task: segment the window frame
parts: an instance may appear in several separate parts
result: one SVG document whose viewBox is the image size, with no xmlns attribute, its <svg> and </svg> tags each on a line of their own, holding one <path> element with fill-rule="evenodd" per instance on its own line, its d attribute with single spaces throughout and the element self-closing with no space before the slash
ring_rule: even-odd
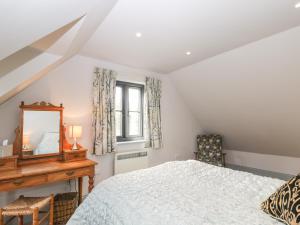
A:
<svg viewBox="0 0 300 225">
<path fill-rule="evenodd" d="M 143 131 L 144 123 L 144 86 L 143 84 L 133 83 L 121 81 L 117 81 L 116 83 L 116 87 L 122 87 L 122 125 L 121 136 L 117 136 L 117 142 L 124 142 L 142 140 L 144 139 L 144 129 Z M 129 99 L 128 95 L 129 91 L 129 88 L 135 88 L 140 89 L 141 93 L 140 110 L 140 134 L 142 135 L 129 135 Z"/>
</svg>

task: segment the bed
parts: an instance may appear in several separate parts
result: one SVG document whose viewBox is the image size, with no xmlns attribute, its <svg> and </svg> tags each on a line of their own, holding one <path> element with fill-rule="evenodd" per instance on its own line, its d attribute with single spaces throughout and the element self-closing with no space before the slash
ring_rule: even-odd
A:
<svg viewBox="0 0 300 225">
<path fill-rule="evenodd" d="M 248 173 L 215 166 L 193 160 L 181 161 L 168 162 L 158 166 L 146 169 L 118 175 L 110 178 L 97 185 L 92 192 L 78 208 L 69 221 L 67 225 L 282 225 L 282 223 L 272 218 L 260 209 L 260 203 L 263 201 L 279 187 L 285 182 L 281 180 L 265 177 Z"/>
</svg>

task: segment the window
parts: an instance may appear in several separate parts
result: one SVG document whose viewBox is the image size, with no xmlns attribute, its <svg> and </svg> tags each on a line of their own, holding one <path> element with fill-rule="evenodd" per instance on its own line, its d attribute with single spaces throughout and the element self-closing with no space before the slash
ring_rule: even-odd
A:
<svg viewBox="0 0 300 225">
<path fill-rule="evenodd" d="M 116 118 L 116 134 L 118 142 L 130 141 L 139 140 L 143 139 L 143 102 L 144 86 L 140 84 L 130 83 L 125 82 L 117 81 L 116 88 L 115 110 Z"/>
</svg>

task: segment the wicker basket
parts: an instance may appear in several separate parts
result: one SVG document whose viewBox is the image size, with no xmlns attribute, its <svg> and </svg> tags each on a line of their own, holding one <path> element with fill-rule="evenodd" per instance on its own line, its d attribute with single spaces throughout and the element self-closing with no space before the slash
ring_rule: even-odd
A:
<svg viewBox="0 0 300 225">
<path fill-rule="evenodd" d="M 65 225 L 75 211 L 77 206 L 78 200 L 78 193 L 76 192 L 71 192 L 67 193 L 57 194 L 54 199 L 54 224 L 57 225 Z"/>
</svg>

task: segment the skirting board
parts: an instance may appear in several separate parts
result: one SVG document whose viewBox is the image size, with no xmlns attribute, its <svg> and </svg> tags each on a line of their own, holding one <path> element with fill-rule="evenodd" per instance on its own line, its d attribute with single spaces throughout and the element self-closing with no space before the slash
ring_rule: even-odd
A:
<svg viewBox="0 0 300 225">
<path fill-rule="evenodd" d="M 281 173 L 264 170 L 253 168 L 241 166 L 229 164 L 226 164 L 226 167 L 231 169 L 236 170 L 243 171 L 255 174 L 257 175 L 269 177 L 276 178 L 283 180 L 287 180 L 286 181 L 292 178 L 294 175 L 285 174 Z"/>
<path fill-rule="evenodd" d="M 300 172 L 300 158 L 283 156 L 264 154 L 246 152 L 231 150 L 223 150 L 226 154 L 226 164 L 232 165 L 236 165 L 244 167 L 254 168 L 262 170 L 275 172 L 283 174 L 288 174 L 295 175 Z"/>
</svg>

